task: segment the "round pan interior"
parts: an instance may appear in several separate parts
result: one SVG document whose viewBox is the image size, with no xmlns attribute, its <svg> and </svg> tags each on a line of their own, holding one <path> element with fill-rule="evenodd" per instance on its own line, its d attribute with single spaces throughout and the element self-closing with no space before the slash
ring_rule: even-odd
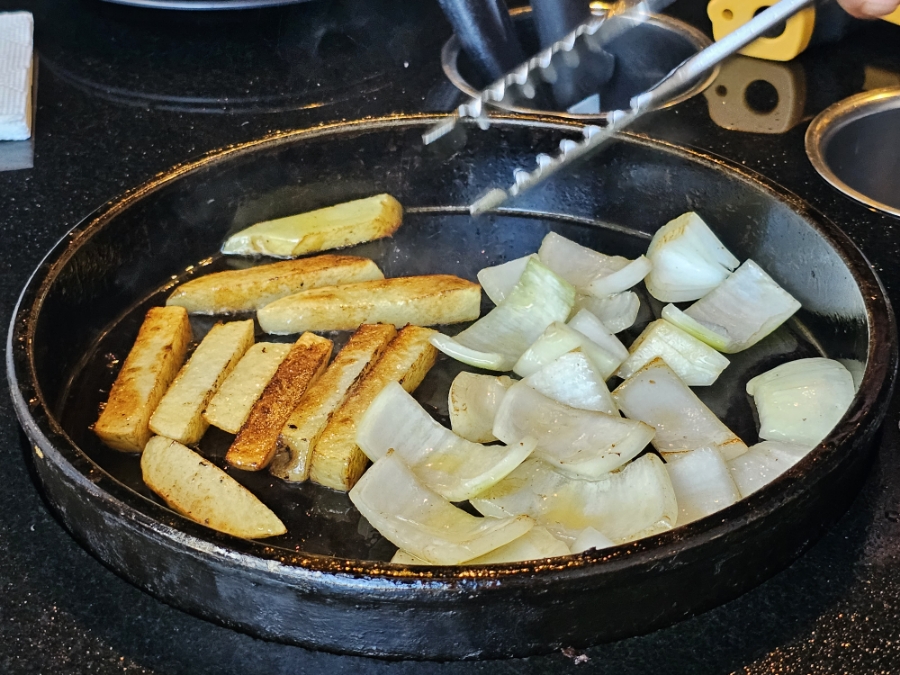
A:
<svg viewBox="0 0 900 675">
<path fill-rule="evenodd" d="M 69 529 L 106 564 L 155 595 L 183 609 L 265 638 L 348 653 L 442 659 L 520 655 L 610 640 L 651 630 L 733 598 L 788 564 L 843 512 L 863 480 L 871 442 L 889 399 L 896 359 L 893 315 L 877 278 L 858 250 L 836 227 L 796 198 L 744 171 L 690 151 L 635 137 L 624 137 L 601 154 L 561 175 L 497 213 L 473 220 L 465 208 L 489 186 L 507 184 L 515 167 L 528 167 L 537 152 L 552 152 L 561 138 L 579 132 L 576 125 L 534 117 L 508 116 L 484 131 L 466 127 L 436 146 L 422 147 L 420 133 L 439 117 L 411 116 L 333 125 L 283 134 L 222 151 L 173 170 L 104 207 L 73 229 L 49 254 L 24 290 L 10 330 L 6 364 L 17 413 L 33 445 L 28 454 L 48 497 Z M 252 223 L 381 192 L 390 192 L 406 206 L 405 223 L 393 238 L 347 250 L 374 258 L 388 276 L 448 272 L 473 280 L 479 268 L 533 252 L 551 229 L 603 251 L 632 256 L 642 253 L 656 228 L 687 210 L 697 210 L 740 259 L 753 258 L 804 305 L 795 319 L 751 350 L 735 356 L 719 383 L 697 392 L 748 444 L 757 440 L 752 406 L 742 388 L 747 379 L 791 358 L 820 354 L 859 364 L 860 392 L 840 425 L 807 458 L 769 486 L 712 517 L 634 543 L 559 559 L 468 568 L 408 567 L 387 564 L 394 548 L 363 522 L 344 495 L 311 485 L 286 485 L 266 474 L 236 474 L 288 524 L 289 534 L 261 543 L 221 535 L 177 516 L 142 486 L 137 458 L 106 450 L 88 430 L 148 307 L 160 304 L 175 283 L 199 274 L 247 262 L 224 259 L 215 252 L 227 235 Z M 446 389 L 459 367 L 443 359 L 415 395 L 439 418 L 446 414 Z M 200 449 L 220 459 L 231 437 L 211 429 Z M 199 335 L 212 324 L 209 318 L 194 321 Z"/>
</svg>

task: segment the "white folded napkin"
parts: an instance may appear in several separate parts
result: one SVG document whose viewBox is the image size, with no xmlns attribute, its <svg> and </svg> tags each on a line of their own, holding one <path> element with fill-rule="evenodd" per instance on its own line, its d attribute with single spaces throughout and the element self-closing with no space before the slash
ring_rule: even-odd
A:
<svg viewBox="0 0 900 675">
<path fill-rule="evenodd" d="M 32 107 L 33 47 L 33 18 L 29 12 L 8 12 L 0 14 L 0 140 L 25 140 L 31 137 Z"/>
</svg>

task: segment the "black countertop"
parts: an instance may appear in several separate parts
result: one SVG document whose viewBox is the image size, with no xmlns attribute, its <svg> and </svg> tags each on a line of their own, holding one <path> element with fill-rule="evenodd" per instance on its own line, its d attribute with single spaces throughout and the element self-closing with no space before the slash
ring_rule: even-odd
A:
<svg viewBox="0 0 900 675">
<path fill-rule="evenodd" d="M 0 294 L 3 317 L 10 318 L 18 293 L 43 255 L 68 229 L 104 201 L 179 162 L 225 145 L 255 138 L 272 131 L 370 115 L 443 109 L 451 98 L 440 69 L 439 50 L 450 31 L 434 3 L 346 0 L 236 13 L 185 14 L 123 8 L 84 1 L 0 2 L 0 9 L 33 11 L 41 63 L 33 169 L 0 172 L 0 231 L 2 235 Z M 156 673 L 461 672 L 730 673 L 900 673 L 900 457 L 896 454 L 898 405 L 892 405 L 871 476 L 847 515 L 801 559 L 772 579 L 731 603 L 662 631 L 573 654 L 497 662 L 446 664 L 397 663 L 331 655 L 257 640 L 188 615 L 159 602 L 106 569 L 69 536 L 45 505 L 24 461 L 25 441 L 4 391 L 0 429 L 0 673 Z M 639 131 L 721 155 L 755 170 L 802 196 L 844 228 L 875 266 L 895 301 L 900 291 L 898 220 L 866 209 L 830 188 L 813 172 L 802 148 L 807 120 L 832 103 L 875 83 L 900 84 L 900 27 L 873 22 L 836 45 L 813 48 L 779 73 L 805 90 L 788 131 L 777 135 L 726 130 L 711 121 L 707 99 L 701 95 L 661 114 Z M 678 0 L 674 12 L 709 32 L 702 2 Z"/>
</svg>

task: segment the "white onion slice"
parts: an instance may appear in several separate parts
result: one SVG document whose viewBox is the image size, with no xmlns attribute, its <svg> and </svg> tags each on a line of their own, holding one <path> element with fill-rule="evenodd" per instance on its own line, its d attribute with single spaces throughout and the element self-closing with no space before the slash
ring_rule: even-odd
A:
<svg viewBox="0 0 900 675">
<path fill-rule="evenodd" d="M 360 512 L 379 533 L 398 547 L 431 564 L 459 564 L 485 554 L 520 537 L 533 527 L 534 521 L 526 516 L 499 519 L 475 517 L 454 506 L 444 498 L 421 483 L 395 452 L 390 452 L 371 466 L 349 492 L 350 499 Z"/>
<path fill-rule="evenodd" d="M 649 259 L 642 255 L 631 261 L 621 269 L 596 278 L 583 288 L 585 293 L 596 297 L 602 297 L 626 291 L 641 282 L 652 270 L 652 264 Z"/>
<path fill-rule="evenodd" d="M 581 333 L 621 362 L 628 356 L 628 350 L 616 336 L 609 331 L 602 321 L 585 308 L 576 313 L 568 322 L 569 327 Z"/>
<path fill-rule="evenodd" d="M 540 526 L 535 526 L 521 537 L 483 556 L 467 561 L 464 565 L 478 565 L 536 560 L 567 555 L 571 553 L 568 545 L 555 537 L 547 528 Z M 425 565 L 429 563 L 399 548 L 390 561 L 395 564 L 414 565 Z"/>
<path fill-rule="evenodd" d="M 704 296 L 724 281 L 739 262 L 727 249 L 697 213 L 688 212 L 669 222 L 656 232 L 649 246 L 647 255 L 653 266 L 645 281 L 648 291 L 657 299 L 664 302 L 678 302 L 695 300 Z"/>
<path fill-rule="evenodd" d="M 556 402 L 539 393 L 523 382 L 518 382 L 509 389 L 503 400 L 495 418 L 494 435 L 507 444 L 529 436 L 537 440 L 535 455 L 552 464 L 560 470 L 572 475 L 596 478 L 621 466 L 641 452 L 652 439 L 654 429 L 640 422 L 598 412 L 575 409 Z"/>
<path fill-rule="evenodd" d="M 686 314 L 674 305 L 669 304 L 663 307 L 661 314 L 662 318 L 677 326 L 686 332 L 710 346 L 719 351 L 725 351 L 728 346 L 729 341 L 727 337 L 714 331 L 700 323 Z"/>
<path fill-rule="evenodd" d="M 556 471 L 546 463 L 533 458 L 526 461 L 505 479 L 489 490 L 471 500 L 472 505 L 483 515 L 497 517 L 527 514 L 553 531 L 561 527 L 568 531 L 580 531 L 590 526 L 616 543 L 622 543 L 670 529 L 676 524 L 677 506 L 670 479 L 662 462 L 656 455 L 647 454 L 627 465 L 623 470 L 605 475 L 595 480 L 576 479 Z"/>
<path fill-rule="evenodd" d="M 800 445 L 775 441 L 765 441 L 750 447 L 747 453 L 731 460 L 727 463 L 734 481 L 743 497 L 746 497 L 778 477 L 798 462 L 809 452 L 810 448 Z"/>
<path fill-rule="evenodd" d="M 599 298 L 583 294 L 576 295 L 574 310 L 575 314 L 582 309 L 588 310 L 600 320 L 610 333 L 615 334 L 627 329 L 634 325 L 640 309 L 640 300 L 637 294 L 630 291 L 625 292 Z"/>
<path fill-rule="evenodd" d="M 629 260 L 620 256 L 609 256 L 583 246 L 556 233 L 552 232 L 545 236 L 538 253 L 541 262 L 577 288 L 585 288 L 595 279 L 616 272 L 629 264 Z"/>
<path fill-rule="evenodd" d="M 572 554 L 577 554 L 592 549 L 600 550 L 614 546 L 614 542 L 593 527 L 587 527 L 580 531 L 575 539 L 569 548 Z"/>
<path fill-rule="evenodd" d="M 728 342 L 722 352 L 735 353 L 748 348 L 774 331 L 801 307 L 800 303 L 781 287 L 752 260 L 747 260 L 726 280 L 714 290 L 685 310 L 685 314 L 713 332 L 725 336 Z"/>
<path fill-rule="evenodd" d="M 484 268 L 477 273 L 477 278 L 485 293 L 495 305 L 499 305 L 505 298 L 520 279 L 529 259 L 538 258 L 535 253 L 530 255 L 515 259 L 499 265 Z"/>
<path fill-rule="evenodd" d="M 512 379 L 506 376 L 481 375 L 467 372 L 460 372 L 454 379 L 450 387 L 448 397 L 448 408 L 452 432 L 465 439 L 477 443 L 487 443 L 497 440 L 492 431 L 495 415 L 501 401 L 507 390 L 513 383 Z"/>
<path fill-rule="evenodd" d="M 631 344 L 629 357 L 622 363 L 616 374 L 625 380 L 655 358 L 660 356 L 688 386 L 704 386 L 713 384 L 721 373 L 729 364 L 729 360 L 711 347 L 662 318 L 649 324 L 637 339 Z"/>
<path fill-rule="evenodd" d="M 568 406 L 575 408 L 606 413 L 612 415 L 619 415 L 618 411 L 604 380 L 596 368 L 583 352 L 571 352 L 562 356 L 545 366 L 540 370 L 524 378 L 523 382 L 548 398 Z"/>
<path fill-rule="evenodd" d="M 520 437 L 506 446 L 485 446 L 465 440 L 444 427 L 431 417 L 399 383 L 391 382 L 375 398 L 361 419 L 357 431 L 357 444 L 370 460 L 376 461 L 386 455 L 392 449 L 426 486 L 451 501 L 463 501 L 499 481 L 523 461 L 535 449 L 535 440 Z"/>
<path fill-rule="evenodd" d="M 472 362 L 458 356 L 472 359 L 478 353 L 503 356 L 503 367 L 497 367 L 497 361 L 485 358 L 484 363 L 493 363 L 494 367 L 487 365 L 479 366 L 495 370 L 508 370 L 552 322 L 566 320 L 574 303 L 575 289 L 567 282 L 534 259 L 529 259 L 520 279 L 503 301 L 486 315 L 452 338 L 453 342 L 473 351 L 463 355 L 446 340 L 431 340 L 432 344 L 447 355 L 467 363 Z"/>
<path fill-rule="evenodd" d="M 487 370 L 498 371 L 510 371 L 516 362 L 500 353 L 481 351 L 464 346 L 451 337 L 437 332 L 428 341 L 437 349 L 451 358 L 471 366 Z"/>
<path fill-rule="evenodd" d="M 538 340 L 531 345 L 513 367 L 515 373 L 524 377 L 534 373 L 561 356 L 574 350 L 579 349 L 591 360 L 603 379 L 610 377 L 623 361 L 620 349 L 625 349 L 614 335 L 607 334 L 601 324 L 599 335 L 607 347 L 601 346 L 581 332 L 566 324 L 556 322 L 551 324 Z"/>
<path fill-rule="evenodd" d="M 644 422 L 657 430 L 652 445 L 665 456 L 671 453 L 682 453 L 704 447 L 714 447 L 720 451 L 724 459 L 729 460 L 745 452 L 748 448 L 693 392 L 662 359 L 657 358 L 635 373 L 612 392 L 613 399 L 627 417 Z"/>
<path fill-rule="evenodd" d="M 847 411 L 856 392 L 851 373 L 842 364 L 834 360 L 818 357 L 797 360 L 785 363 L 750 380 L 747 384 L 747 393 L 753 397 L 759 415 L 760 427 L 759 435 L 761 439 L 796 443 L 812 449 L 827 436 Z"/>
<path fill-rule="evenodd" d="M 731 476 L 729 469 L 718 450 L 714 448 L 702 448 L 677 455 L 665 464 L 674 490 L 679 511 L 678 524 L 682 525 L 704 517 L 731 505 L 740 499 L 741 495 Z"/>
</svg>

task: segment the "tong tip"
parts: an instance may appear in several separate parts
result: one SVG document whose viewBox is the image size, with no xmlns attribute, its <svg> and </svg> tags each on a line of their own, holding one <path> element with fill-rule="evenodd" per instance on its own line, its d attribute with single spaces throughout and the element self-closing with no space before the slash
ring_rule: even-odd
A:
<svg viewBox="0 0 900 675">
<path fill-rule="evenodd" d="M 449 134 L 455 127 L 459 119 L 459 115 L 452 115 L 447 119 L 437 124 L 425 131 L 422 135 L 422 140 L 424 145 L 428 145 Z"/>
<path fill-rule="evenodd" d="M 469 210 L 471 215 L 476 216 L 494 209 L 508 199 L 509 195 L 505 190 L 498 188 L 494 188 L 470 205 Z"/>
</svg>

